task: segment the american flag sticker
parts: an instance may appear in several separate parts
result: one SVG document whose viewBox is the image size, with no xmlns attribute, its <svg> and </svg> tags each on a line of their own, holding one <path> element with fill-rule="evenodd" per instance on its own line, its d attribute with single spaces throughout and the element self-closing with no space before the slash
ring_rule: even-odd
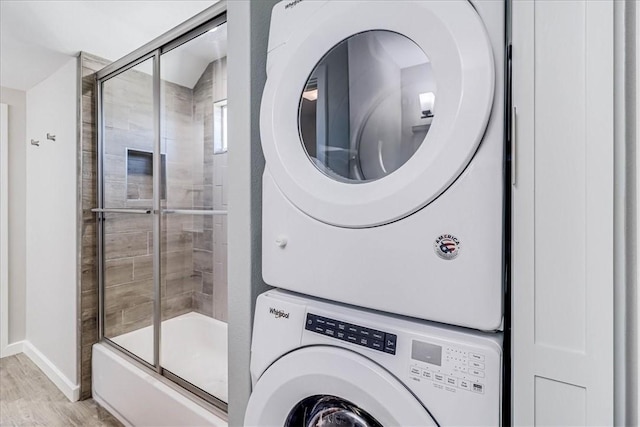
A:
<svg viewBox="0 0 640 427">
<path fill-rule="evenodd" d="M 450 260 L 454 259 L 458 256 L 460 249 L 460 243 L 459 239 L 455 236 L 451 234 L 442 234 L 435 239 L 434 246 L 434 250 L 437 255 L 441 258 L 446 260 Z"/>
</svg>

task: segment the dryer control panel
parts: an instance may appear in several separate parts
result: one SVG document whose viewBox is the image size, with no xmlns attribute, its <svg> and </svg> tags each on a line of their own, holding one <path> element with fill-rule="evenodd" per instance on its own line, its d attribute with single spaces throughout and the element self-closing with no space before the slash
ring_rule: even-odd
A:
<svg viewBox="0 0 640 427">
<path fill-rule="evenodd" d="M 411 363 L 409 367 L 409 376 L 413 378 L 432 382 L 435 387 L 447 389 L 451 391 L 466 391 L 483 394 L 485 390 L 484 380 L 485 376 L 485 355 L 477 351 L 472 352 L 464 348 L 447 345 L 440 345 L 419 340 L 413 340 L 411 348 Z"/>
<path fill-rule="evenodd" d="M 309 313 L 307 313 L 305 329 L 314 332 L 355 344 L 383 352 L 396 355 L 397 337 L 395 334 L 388 333 L 330 318 Z"/>
</svg>

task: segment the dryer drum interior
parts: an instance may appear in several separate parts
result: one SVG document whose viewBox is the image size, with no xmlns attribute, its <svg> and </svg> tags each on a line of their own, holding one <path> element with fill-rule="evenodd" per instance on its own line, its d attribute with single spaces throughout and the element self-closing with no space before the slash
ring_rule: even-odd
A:
<svg viewBox="0 0 640 427">
<path fill-rule="evenodd" d="M 298 403 L 291 412 L 288 417 L 285 426 L 290 427 L 332 427 L 336 426 L 345 427 L 383 427 L 374 418 L 365 411 L 352 403 L 340 398 L 334 396 L 320 395 L 315 395 L 307 398 Z"/>
</svg>

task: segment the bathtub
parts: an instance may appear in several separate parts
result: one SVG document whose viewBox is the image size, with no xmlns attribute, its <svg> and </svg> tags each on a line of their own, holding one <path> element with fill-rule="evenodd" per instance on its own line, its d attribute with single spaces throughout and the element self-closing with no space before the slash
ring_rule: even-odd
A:
<svg viewBox="0 0 640 427">
<path fill-rule="evenodd" d="M 145 426 L 227 426 L 226 414 L 206 405 L 170 381 L 143 368 L 107 344 L 100 343 L 93 345 L 92 358 L 92 384 L 93 398 L 126 425 Z M 162 322 L 161 353 L 161 364 L 166 369 L 201 388 L 222 400 L 227 401 L 227 324 L 197 313 L 191 312 Z M 147 327 L 112 338 L 112 340 L 145 360 L 153 360 L 153 327 Z"/>
</svg>

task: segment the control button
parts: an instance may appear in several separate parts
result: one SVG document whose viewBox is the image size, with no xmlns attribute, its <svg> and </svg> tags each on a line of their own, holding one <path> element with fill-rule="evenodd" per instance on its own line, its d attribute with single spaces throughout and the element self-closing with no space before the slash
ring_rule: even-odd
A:
<svg viewBox="0 0 640 427">
<path fill-rule="evenodd" d="M 472 383 L 472 385 L 471 390 L 474 392 L 483 394 L 482 393 L 484 392 L 484 388 L 483 384 L 477 383 Z"/>
<path fill-rule="evenodd" d="M 384 351 L 395 355 L 396 345 L 397 336 L 393 334 L 386 334 L 385 341 L 385 347 Z"/>
<path fill-rule="evenodd" d="M 459 366 L 458 365 L 457 370 L 463 373 L 467 373 L 468 372 L 468 368 L 465 366 Z"/>
<path fill-rule="evenodd" d="M 427 370 L 423 370 L 422 372 L 422 376 L 427 379 L 431 380 L 433 379 L 433 375 L 431 371 Z"/>
<path fill-rule="evenodd" d="M 305 323 L 305 329 L 331 337 L 369 348 L 396 355 L 396 348 L 397 336 L 393 334 L 388 334 L 387 333 L 337 320 L 316 315 L 308 312 Z"/>
<path fill-rule="evenodd" d="M 443 374 L 439 373 L 434 373 L 434 379 L 439 382 L 445 382 L 445 378 Z"/>
<path fill-rule="evenodd" d="M 460 379 L 459 378 L 458 383 L 459 388 L 470 391 L 471 389 L 471 384 L 468 380 L 464 379 Z"/>
<path fill-rule="evenodd" d="M 485 374 L 483 371 L 476 369 L 469 369 L 469 373 L 472 375 L 479 377 L 484 378 Z"/>
<path fill-rule="evenodd" d="M 472 368 L 476 368 L 484 371 L 485 365 L 486 364 L 475 361 L 471 361 L 469 364 Z"/>
<path fill-rule="evenodd" d="M 415 367 L 411 366 L 413 367 L 410 367 L 410 373 L 411 375 L 420 376 L 421 374 L 421 370 L 419 368 Z"/>
<path fill-rule="evenodd" d="M 473 353 L 469 353 L 469 359 L 472 360 L 483 362 L 485 361 L 485 356 L 479 354 Z"/>
<path fill-rule="evenodd" d="M 446 384 L 452 386 L 457 387 L 457 378 L 453 377 L 446 377 Z"/>
</svg>

